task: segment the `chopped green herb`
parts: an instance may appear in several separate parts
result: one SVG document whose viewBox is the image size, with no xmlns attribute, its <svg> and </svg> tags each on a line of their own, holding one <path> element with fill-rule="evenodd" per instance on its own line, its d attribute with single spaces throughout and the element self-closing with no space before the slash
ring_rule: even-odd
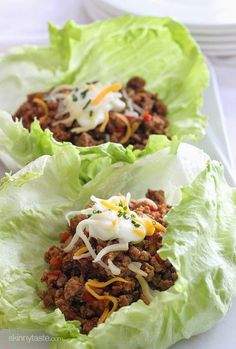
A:
<svg viewBox="0 0 236 349">
<path fill-rule="evenodd" d="M 102 212 L 103 211 L 97 210 L 93 210 L 93 214 L 98 214 Z"/>
<path fill-rule="evenodd" d="M 89 99 L 82 109 L 82 110 L 86 109 L 91 102 L 91 99 Z"/>
<path fill-rule="evenodd" d="M 88 90 L 88 89 L 85 90 L 80 93 L 80 94 L 82 98 L 85 98 L 87 94 Z"/>
<path fill-rule="evenodd" d="M 94 110 L 90 110 L 89 115 L 89 117 L 92 117 L 94 112 L 92 111 Z"/>
<path fill-rule="evenodd" d="M 98 83 L 98 80 L 94 80 L 96 81 L 86 82 L 86 85 L 89 85 Z"/>
<path fill-rule="evenodd" d="M 74 102 L 78 101 L 78 97 L 74 94 L 72 96 L 72 101 Z"/>
<path fill-rule="evenodd" d="M 128 209 L 128 207 L 123 203 L 125 202 L 121 201 L 119 203 L 120 208 L 121 206 L 126 212 Z"/>
<path fill-rule="evenodd" d="M 140 228 L 140 224 L 139 224 L 133 220 L 131 220 L 131 222 L 134 226 L 138 228 L 139 226 Z"/>
</svg>

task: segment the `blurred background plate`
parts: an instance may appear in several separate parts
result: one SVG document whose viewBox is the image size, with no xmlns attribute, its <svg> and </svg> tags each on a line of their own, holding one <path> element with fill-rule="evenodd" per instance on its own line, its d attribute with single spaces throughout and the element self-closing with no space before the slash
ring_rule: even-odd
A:
<svg viewBox="0 0 236 349">
<path fill-rule="evenodd" d="M 205 53 L 211 55 L 223 56 L 236 54 L 236 21 L 235 0 L 207 0 L 207 4 L 205 0 L 195 0 L 187 2 L 186 0 L 152 0 L 140 1 L 131 0 L 127 1 L 121 0 L 92 0 L 83 2 L 87 13 L 92 20 L 105 19 L 110 17 L 114 17 L 129 13 L 137 15 L 145 15 L 170 16 L 186 25 Z"/>
<path fill-rule="evenodd" d="M 224 28 L 227 31 L 236 30 L 236 21 L 235 0 L 193 0 L 189 1 L 183 0 L 147 0 L 143 1 L 129 0 L 93 0 L 93 2 L 105 12 L 112 14 L 117 14 L 132 13 L 138 15 L 170 16 L 193 28 L 197 28 L 200 27 L 207 31 Z M 91 0 L 86 2 L 88 3 L 92 1 Z"/>
</svg>

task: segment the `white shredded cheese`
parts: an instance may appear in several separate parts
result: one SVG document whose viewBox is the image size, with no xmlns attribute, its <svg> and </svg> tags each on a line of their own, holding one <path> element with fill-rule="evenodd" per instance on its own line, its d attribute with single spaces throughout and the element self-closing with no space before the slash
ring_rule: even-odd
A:
<svg viewBox="0 0 236 349">
<path fill-rule="evenodd" d="M 141 263 L 138 264 L 140 265 L 135 264 L 135 262 L 131 262 L 128 266 L 128 269 L 132 271 L 136 274 L 146 277 L 147 277 L 148 274 L 147 273 L 140 269 L 141 265 Z"/>
</svg>

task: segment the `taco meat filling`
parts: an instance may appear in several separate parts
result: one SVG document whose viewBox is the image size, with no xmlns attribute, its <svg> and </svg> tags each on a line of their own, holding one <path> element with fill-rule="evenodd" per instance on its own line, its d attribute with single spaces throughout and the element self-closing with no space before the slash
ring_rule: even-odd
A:
<svg viewBox="0 0 236 349">
<path fill-rule="evenodd" d="M 45 307 L 50 308 L 59 308 L 68 320 L 79 320 L 81 324 L 81 332 L 86 334 L 96 326 L 106 320 L 112 312 L 122 307 L 127 306 L 140 299 L 149 305 L 156 290 L 164 291 L 170 288 L 176 282 L 177 276 L 175 268 L 168 260 L 164 260 L 159 256 L 158 251 L 162 244 L 162 238 L 167 225 L 163 218 L 170 211 L 170 206 L 166 204 L 163 191 L 148 190 L 145 198 L 137 200 L 131 199 L 128 193 L 126 197 L 121 195 L 112 197 L 107 200 L 91 197 L 92 204 L 88 205 L 86 209 L 68 214 L 68 230 L 60 235 L 61 246 L 52 245 L 43 257 L 50 267 L 44 271 L 41 281 L 47 284 L 47 288 L 39 293 Z"/>
<path fill-rule="evenodd" d="M 45 93 L 36 93 L 29 95 L 27 101 L 21 105 L 13 117 L 14 120 L 21 119 L 24 127 L 29 129 L 35 117 L 38 119 L 40 124 L 43 129 L 49 128 L 57 141 L 68 141 L 78 146 L 84 147 L 97 145 L 108 142 L 113 142 L 120 143 L 126 146 L 130 144 L 134 145 L 134 148 L 142 149 L 146 144 L 148 139 L 151 134 L 166 134 L 166 129 L 168 125 L 167 112 L 167 108 L 163 101 L 159 99 L 157 95 L 145 90 L 145 80 L 139 77 L 132 77 L 124 87 L 122 84 L 116 84 L 105 86 L 97 82 L 86 83 L 78 89 L 69 85 L 61 85 Z"/>
</svg>

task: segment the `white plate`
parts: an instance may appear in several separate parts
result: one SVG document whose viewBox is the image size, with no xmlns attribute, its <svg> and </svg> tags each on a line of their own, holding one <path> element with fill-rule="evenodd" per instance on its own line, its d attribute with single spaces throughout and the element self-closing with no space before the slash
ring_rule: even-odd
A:
<svg viewBox="0 0 236 349">
<path fill-rule="evenodd" d="M 94 21 L 107 19 L 111 17 L 115 17 L 119 15 L 121 15 L 124 13 L 115 14 L 111 12 L 110 14 L 108 10 L 108 12 L 103 10 L 104 9 L 100 8 L 99 4 L 96 3 L 96 0 L 92 0 L 88 1 L 84 1 L 84 8 L 90 20 Z"/>
<path fill-rule="evenodd" d="M 227 51 L 231 50 L 235 51 L 236 49 L 236 43 L 226 43 L 208 42 L 200 42 L 200 45 L 203 50 L 205 49 L 212 50 L 218 50 L 224 52 L 224 50 Z"/>
<path fill-rule="evenodd" d="M 236 45 L 236 35 L 228 35 L 230 34 L 224 35 L 218 35 L 200 34 L 196 34 L 193 32 L 190 33 L 194 36 L 194 38 L 200 42 L 205 43 L 205 42 L 216 43 L 222 45 L 230 43 L 231 44 Z"/>
<path fill-rule="evenodd" d="M 219 50 L 211 50 L 213 49 L 209 50 L 205 49 L 204 52 L 206 56 L 213 57 L 225 58 L 223 57 L 227 58 L 226 59 L 231 56 L 236 56 L 236 50 L 223 50 L 225 51 Z"/>
<path fill-rule="evenodd" d="M 182 11 L 176 11 L 179 7 L 179 3 L 176 2 L 172 3 L 172 0 L 167 1 L 161 0 L 158 4 L 158 0 L 149 0 L 137 2 L 134 0 L 125 1 L 115 0 L 91 0 L 89 1 L 85 1 L 86 10 L 89 17 L 93 19 L 102 19 L 119 16 L 127 13 L 131 13 L 137 15 L 169 16 L 174 18 L 179 21 L 183 22 L 190 30 L 194 34 L 203 34 L 212 35 L 217 34 L 222 35 L 222 34 L 234 36 L 236 39 L 236 15 L 234 10 L 230 11 L 234 19 L 232 23 L 226 22 L 219 24 L 215 18 L 212 14 L 214 11 L 209 10 L 208 17 L 210 16 L 212 22 L 207 22 L 205 13 L 206 7 L 204 1 L 204 11 L 202 7 L 194 6 L 192 2 L 188 2 L 184 0 L 179 0 L 180 4 L 180 9 L 182 5 L 188 6 Z M 201 8 L 202 14 L 200 17 L 196 16 L 196 8 L 199 12 L 199 8 Z M 196 21 L 197 18 L 203 20 L 198 23 Z"/>
<path fill-rule="evenodd" d="M 221 35 L 218 39 L 218 35 L 196 35 L 192 31 L 191 33 L 194 37 L 206 55 L 211 56 L 227 56 L 236 55 L 236 31 L 234 35 Z M 89 18 L 93 21 L 99 20 L 103 20 L 114 16 L 114 14 L 103 11 L 100 7 L 96 5 L 97 0 L 90 0 L 90 2 L 85 2 L 84 5 L 87 14 Z"/>
<path fill-rule="evenodd" d="M 192 28 L 196 28 L 200 27 L 209 30 L 225 28 L 226 31 L 236 30 L 236 21 L 235 0 L 208 0 L 206 4 L 206 0 L 193 0 L 189 1 L 183 0 L 147 0 L 143 1 L 129 0 L 96 0 L 96 4 L 104 11 L 118 15 L 122 13 L 132 13 L 140 15 L 170 16 L 190 25 Z"/>
<path fill-rule="evenodd" d="M 205 137 L 201 141 L 198 145 L 198 147 L 202 148 L 205 152 L 209 154 L 211 158 L 222 162 L 225 168 L 225 174 L 228 181 L 232 186 L 235 186 L 235 179 L 233 173 L 233 163 L 231 151 L 226 131 L 224 116 L 220 100 L 217 81 L 214 70 L 210 63 L 208 61 L 208 65 L 210 73 L 210 83 L 208 87 L 205 92 L 204 99 L 204 104 L 202 110 L 203 113 L 208 116 L 208 125 Z"/>
</svg>

